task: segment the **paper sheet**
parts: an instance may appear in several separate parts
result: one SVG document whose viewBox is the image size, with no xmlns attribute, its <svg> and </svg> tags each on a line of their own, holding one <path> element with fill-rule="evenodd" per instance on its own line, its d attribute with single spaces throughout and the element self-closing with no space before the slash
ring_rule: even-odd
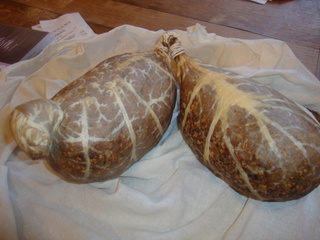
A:
<svg viewBox="0 0 320 240">
<path fill-rule="evenodd" d="M 14 106 L 36 98 L 49 98 L 67 84 L 83 74 L 105 58 L 126 52 L 150 50 L 164 32 L 160 30 L 155 32 L 125 25 L 104 34 L 85 39 L 57 43 L 52 45 L 36 58 L 9 66 L 0 75 L 0 100 L 1 105 L 0 122 L 0 234 L 2 240 L 27 239 L 44 239 L 48 240 L 63 239 L 99 239 L 192 240 L 268 240 L 272 239 L 291 240 L 318 240 L 320 235 L 320 191 L 319 187 L 302 199 L 283 203 L 266 203 L 248 199 L 236 193 L 199 163 L 184 142 L 173 121 L 167 138 L 117 179 L 99 183 L 80 185 L 67 183 L 49 171 L 44 160 L 31 161 L 14 143 L 8 125 L 9 114 Z M 295 101 L 320 113 L 320 83 L 298 60 L 286 44 L 280 41 L 270 40 L 247 40 L 224 38 L 208 32 L 201 26 L 196 24 L 185 31 L 177 31 L 188 54 L 216 66 L 225 68 L 254 78 L 279 90 Z"/>
<path fill-rule="evenodd" d="M 249 0 L 255 2 L 262 4 L 264 4 L 269 0 Z"/>
<path fill-rule="evenodd" d="M 92 30 L 84 20 L 79 13 L 69 13 L 71 14 L 66 14 L 56 19 L 40 21 L 40 24 L 32 27 L 33 29 L 38 30 L 49 32 L 51 32 L 53 38 L 56 42 L 64 40 L 68 40 L 78 38 L 90 36 L 94 35 L 94 32 Z"/>
</svg>

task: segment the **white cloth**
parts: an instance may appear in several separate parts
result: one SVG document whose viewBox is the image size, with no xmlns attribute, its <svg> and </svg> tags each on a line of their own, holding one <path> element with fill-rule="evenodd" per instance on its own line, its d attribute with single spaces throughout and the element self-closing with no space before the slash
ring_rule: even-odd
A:
<svg viewBox="0 0 320 240">
<path fill-rule="evenodd" d="M 80 40 L 74 40 L 51 45 L 36 58 L 12 65 L 0 73 L 0 233 L 2 240 L 24 239 L 28 240 L 83 239 L 98 239 L 195 240 L 230 240 L 264 240 L 271 239 L 292 240 L 299 239 L 318 240 L 320 235 L 320 191 L 319 187 L 302 199 L 283 203 L 267 203 L 245 198 L 235 192 L 198 162 L 183 140 L 176 126 L 174 118 L 167 138 L 117 179 L 99 183 L 80 185 L 67 183 L 49 171 L 44 160 L 31 161 L 16 145 L 8 128 L 9 114 L 14 106 L 36 98 L 50 98 L 61 88 L 84 73 L 105 58 L 126 52 L 150 50 L 165 31 L 154 32 L 126 25 L 103 34 Z M 284 42 L 273 40 L 250 40 L 230 39 L 207 33 L 201 25 L 195 25 L 184 31 L 177 31 L 188 54 L 201 59 L 205 62 L 237 72 L 263 82 L 277 89 L 299 103 L 320 113 L 320 83 L 299 61 Z"/>
</svg>

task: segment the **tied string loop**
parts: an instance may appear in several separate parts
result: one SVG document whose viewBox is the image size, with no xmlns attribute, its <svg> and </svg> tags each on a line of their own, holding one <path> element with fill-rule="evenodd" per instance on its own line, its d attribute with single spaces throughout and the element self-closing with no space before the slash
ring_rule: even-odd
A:
<svg viewBox="0 0 320 240">
<path fill-rule="evenodd" d="M 178 41 L 176 42 L 171 46 L 170 47 L 170 53 L 173 59 L 174 59 L 181 54 L 185 52 L 184 48 L 182 47 L 180 42 Z"/>
</svg>

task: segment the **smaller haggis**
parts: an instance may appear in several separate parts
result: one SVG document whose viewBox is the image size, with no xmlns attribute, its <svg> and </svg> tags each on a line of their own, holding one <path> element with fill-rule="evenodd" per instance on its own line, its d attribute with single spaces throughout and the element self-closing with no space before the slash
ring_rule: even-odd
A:
<svg viewBox="0 0 320 240">
<path fill-rule="evenodd" d="M 15 140 L 23 151 L 33 159 L 45 158 L 54 172 L 67 181 L 77 183 L 86 183 L 103 181 L 117 177 L 125 171 L 134 163 L 140 159 L 158 143 L 170 124 L 176 98 L 176 87 L 173 77 L 169 72 L 165 64 L 159 60 L 153 51 L 139 53 L 129 53 L 110 58 L 102 62 L 78 79 L 74 81 L 57 93 L 51 100 L 45 99 L 34 100 L 16 107 L 11 114 L 11 127 Z"/>
</svg>

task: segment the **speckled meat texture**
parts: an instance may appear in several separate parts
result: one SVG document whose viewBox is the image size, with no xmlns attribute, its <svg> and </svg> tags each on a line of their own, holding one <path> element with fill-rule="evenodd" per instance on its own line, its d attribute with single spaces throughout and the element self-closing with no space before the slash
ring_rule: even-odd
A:
<svg viewBox="0 0 320 240">
<path fill-rule="evenodd" d="M 252 80 L 201 63 L 187 56 L 181 48 L 177 39 L 172 35 L 163 35 L 161 42 L 164 48 L 159 47 L 159 53 L 172 68 L 177 80 L 180 84 L 181 100 L 180 98 L 181 126 L 182 135 L 200 162 L 239 193 L 251 198 L 264 201 L 286 201 L 301 198 L 318 186 L 320 182 L 320 124 L 300 107 L 276 91 Z"/>
<path fill-rule="evenodd" d="M 17 107 L 11 115 L 11 126 L 16 140 L 20 147 L 32 158 L 46 157 L 50 166 L 55 172 L 68 181 L 79 183 L 86 183 L 106 180 L 117 177 L 126 170 L 135 162 L 140 159 L 157 144 L 165 132 L 170 123 L 175 101 L 176 87 L 174 81 L 165 64 L 158 60 L 153 52 L 129 54 L 120 55 L 106 60 L 78 79 L 74 81 L 59 92 L 50 100 L 36 100 Z"/>
</svg>

